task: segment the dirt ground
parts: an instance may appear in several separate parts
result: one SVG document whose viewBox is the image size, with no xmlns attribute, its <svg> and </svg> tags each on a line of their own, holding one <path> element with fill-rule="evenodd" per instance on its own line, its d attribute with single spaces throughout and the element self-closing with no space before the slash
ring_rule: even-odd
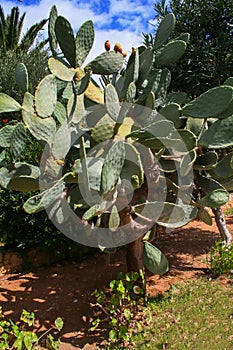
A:
<svg viewBox="0 0 233 350">
<path fill-rule="evenodd" d="M 37 325 L 39 332 L 50 327 L 50 326 L 58 316 L 62 317 L 64 324 L 62 331 L 60 350 L 82 349 L 89 350 L 96 349 L 96 345 L 104 341 L 106 334 L 89 331 L 90 325 L 90 316 L 92 312 L 90 303 L 95 301 L 91 295 L 96 288 L 101 289 L 109 283 L 112 279 L 117 278 L 118 272 L 126 272 L 125 248 L 119 248 L 116 254 L 112 254 L 110 264 L 106 265 L 105 254 L 96 254 L 80 263 L 68 262 L 38 269 L 33 272 L 28 273 L 6 274 L 0 275 L 0 302 L 5 315 L 15 321 L 19 319 L 22 309 L 35 313 L 38 320 Z M 162 276 L 147 274 L 148 294 L 154 297 L 157 293 L 166 291 L 174 283 L 199 276 L 206 273 L 206 261 L 209 250 L 213 243 L 220 238 L 216 225 L 209 226 L 197 220 L 181 228 L 157 238 L 153 243 L 166 255 L 170 265 L 170 271 Z M 228 229 L 233 233 L 233 216 L 227 216 Z"/>
</svg>

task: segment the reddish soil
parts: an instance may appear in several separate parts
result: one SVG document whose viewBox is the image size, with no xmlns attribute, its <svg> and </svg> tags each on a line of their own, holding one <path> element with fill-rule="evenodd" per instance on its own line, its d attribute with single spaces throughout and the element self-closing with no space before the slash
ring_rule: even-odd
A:
<svg viewBox="0 0 233 350">
<path fill-rule="evenodd" d="M 64 321 L 64 327 L 62 331 L 60 350 L 83 349 L 87 350 L 96 349 L 95 344 L 99 344 L 104 341 L 107 334 L 89 331 L 92 312 L 90 303 L 95 301 L 91 295 L 96 288 L 101 289 L 109 283 L 112 279 L 117 278 L 118 272 L 126 272 L 125 248 L 119 248 L 116 254 L 112 254 L 110 264 L 106 266 L 105 255 L 97 254 L 80 263 L 66 262 L 66 263 L 38 269 L 34 272 L 0 275 L 0 301 L 5 315 L 14 321 L 18 320 L 22 310 L 34 311 L 38 320 L 38 332 L 48 328 L 59 315 Z M 170 266 L 169 272 L 162 276 L 147 274 L 148 294 L 154 297 L 157 293 L 166 291 L 174 283 L 199 276 L 206 273 L 207 266 L 206 261 L 210 247 L 220 238 L 215 224 L 210 227 L 199 221 L 194 221 L 186 226 L 158 238 L 153 242 L 167 256 Z M 228 216 L 227 221 L 229 230 L 233 233 L 233 216 Z"/>
</svg>

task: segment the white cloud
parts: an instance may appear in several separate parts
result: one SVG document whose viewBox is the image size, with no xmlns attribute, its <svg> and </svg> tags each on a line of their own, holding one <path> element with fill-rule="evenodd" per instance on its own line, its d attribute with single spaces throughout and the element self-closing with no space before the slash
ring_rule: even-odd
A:
<svg viewBox="0 0 233 350">
<path fill-rule="evenodd" d="M 10 13 L 11 7 L 18 6 L 20 10 L 20 14 L 26 13 L 24 24 L 24 32 L 33 24 L 40 21 L 44 18 L 48 18 L 51 7 L 55 4 L 59 14 L 67 18 L 71 24 L 75 32 L 84 21 L 90 19 L 94 22 L 95 30 L 95 40 L 93 50 L 90 56 L 88 57 L 88 61 L 100 53 L 104 51 L 104 43 L 107 38 L 111 42 L 113 47 L 116 42 L 120 42 L 127 53 L 131 52 L 132 46 L 140 46 L 143 40 L 141 33 L 147 29 L 147 23 L 148 13 L 152 13 L 153 8 L 151 4 L 143 5 L 141 0 L 132 1 L 130 0 L 112 0 L 105 3 L 99 0 L 92 2 L 84 0 L 78 2 L 73 0 L 50 0 L 42 0 L 37 4 L 25 6 L 23 2 L 13 1 L 3 1 L 1 2 L 5 15 Z M 95 6 L 100 9 L 97 14 L 94 12 Z"/>
</svg>

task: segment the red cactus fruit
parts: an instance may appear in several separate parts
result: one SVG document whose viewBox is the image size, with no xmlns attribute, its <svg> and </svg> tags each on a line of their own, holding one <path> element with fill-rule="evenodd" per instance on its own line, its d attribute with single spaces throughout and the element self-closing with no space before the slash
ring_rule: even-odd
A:
<svg viewBox="0 0 233 350">
<path fill-rule="evenodd" d="M 111 41 L 107 40 L 106 39 L 105 44 L 104 46 L 106 51 L 109 51 L 110 49 L 110 45 L 111 47 L 110 42 Z"/>
</svg>

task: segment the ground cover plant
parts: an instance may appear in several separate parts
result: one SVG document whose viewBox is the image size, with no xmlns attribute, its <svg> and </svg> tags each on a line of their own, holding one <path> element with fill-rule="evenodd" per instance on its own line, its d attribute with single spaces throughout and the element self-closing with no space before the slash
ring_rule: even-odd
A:
<svg viewBox="0 0 233 350">
<path fill-rule="evenodd" d="M 59 342 L 55 342 L 55 341 L 51 332 L 53 330 L 61 331 L 63 324 L 62 319 L 58 317 L 55 321 L 53 326 L 49 330 L 45 331 L 39 338 L 33 329 L 35 325 L 35 315 L 32 311 L 31 313 L 24 309 L 21 314 L 20 319 L 17 323 L 13 323 L 11 319 L 6 319 L 3 314 L 1 308 L 0 321 L 0 349 L 4 350 L 11 349 L 16 349 L 18 350 L 23 349 L 28 350 L 37 349 L 37 345 L 41 344 L 42 337 L 46 342 L 46 349 L 58 350 L 58 346 Z"/>
<path fill-rule="evenodd" d="M 196 349 L 205 350 L 208 343 L 208 349 L 212 350 L 216 349 L 229 349 L 233 346 L 232 327 L 232 302 L 233 298 L 232 289 L 232 280 L 228 280 L 228 285 L 223 285 L 217 280 L 210 281 L 208 278 L 200 278 L 195 280 L 187 281 L 183 283 L 172 286 L 170 290 L 163 295 L 159 295 L 153 300 L 149 300 L 148 306 L 144 311 L 145 324 L 144 322 L 143 332 L 133 335 L 129 342 L 122 345 L 113 344 L 108 348 L 115 349 L 121 349 L 127 346 L 128 349 L 183 349 Z"/>
<path fill-rule="evenodd" d="M 69 237 L 83 244 L 99 247 L 103 250 L 127 243 L 127 261 L 129 270 L 138 271 L 145 266 L 154 273 L 165 273 L 168 268 L 167 260 L 160 251 L 150 243 L 158 225 L 169 228 L 182 226 L 197 217 L 208 224 L 212 224 L 212 219 L 205 207 L 210 207 L 214 213 L 224 244 L 230 248 L 232 238 L 226 226 L 221 208 L 229 199 L 229 192 L 232 186 L 232 151 L 223 156 L 222 151 L 233 145 L 231 130 L 232 124 L 232 78 L 227 79 L 224 85 L 212 88 L 193 100 L 185 93 L 175 92 L 167 93 L 171 77 L 168 66 L 184 56 L 189 37 L 187 33 L 175 39 L 169 39 L 175 27 L 174 14 L 168 14 L 161 22 L 156 33 L 153 46 L 134 48 L 124 68 L 124 52 L 118 43 L 111 51 L 108 43 L 104 46 L 107 50 L 83 67 L 84 62 L 91 49 L 94 39 L 93 23 L 89 20 L 82 25 L 75 36 L 68 20 L 58 14 L 54 5 L 49 17 L 49 41 L 53 56 L 47 61 L 50 74 L 40 81 L 34 95 L 28 92 L 28 76 L 25 64 L 19 64 L 16 69 L 16 80 L 24 93 L 22 105 L 5 93 L 0 93 L 0 113 L 21 112 L 22 118 L 0 129 L 1 162 L 0 179 L 1 186 L 23 192 L 37 192 L 23 204 L 26 212 L 30 214 L 46 209 L 48 216 L 56 226 Z M 39 167 L 25 162 L 20 162 L 20 155 L 24 148 L 27 133 L 31 134 L 44 148 Z M 104 89 L 100 88 L 92 78 L 92 74 L 100 74 Z"/>
</svg>

